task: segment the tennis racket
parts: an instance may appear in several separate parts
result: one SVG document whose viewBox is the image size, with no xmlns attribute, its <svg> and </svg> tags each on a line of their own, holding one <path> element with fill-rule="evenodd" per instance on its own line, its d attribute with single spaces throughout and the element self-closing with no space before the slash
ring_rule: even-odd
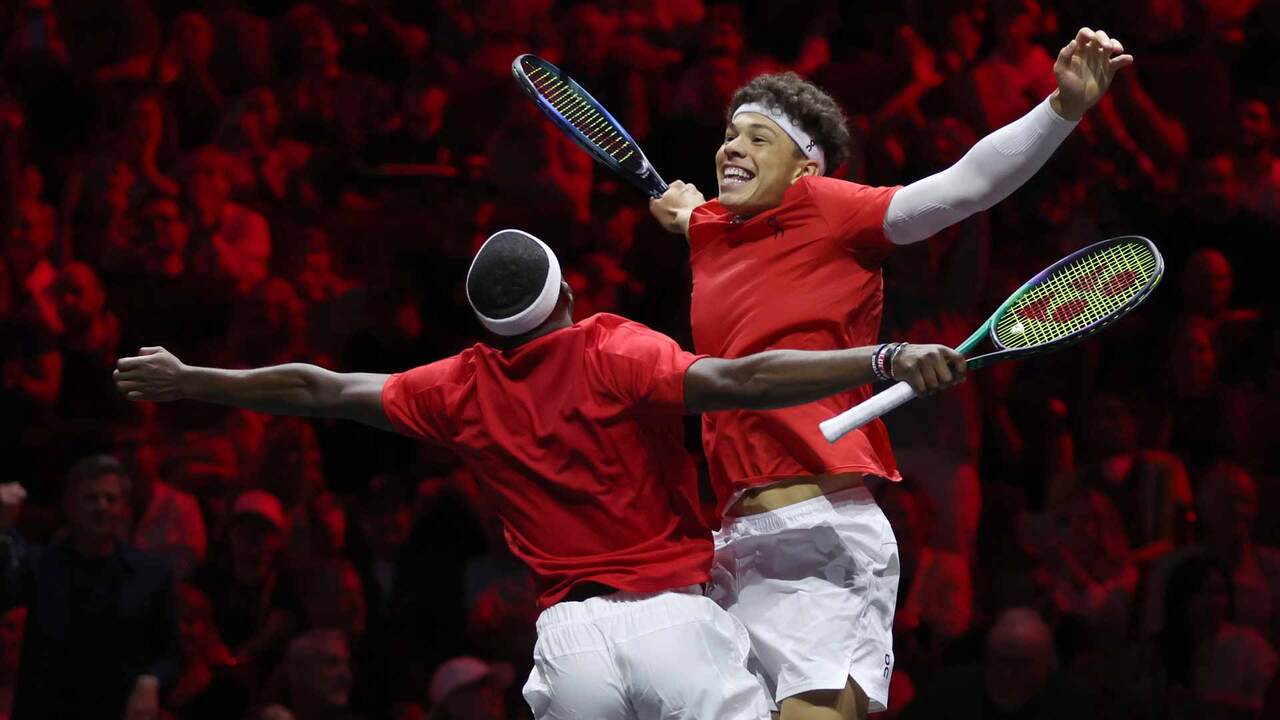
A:
<svg viewBox="0 0 1280 720">
<path fill-rule="evenodd" d="M 956 350 L 967 358 L 968 369 L 976 369 L 995 362 L 1020 359 L 1055 351 L 1078 342 L 1110 326 L 1144 301 L 1157 286 L 1165 270 L 1162 256 L 1151 241 L 1141 236 L 1121 236 L 1090 245 L 1056 262 L 1021 286 Z M 909 383 L 900 382 L 841 414 L 819 424 L 824 437 L 831 442 L 917 397 Z M 997 350 L 970 358 L 970 354 L 988 336 Z"/>
<path fill-rule="evenodd" d="M 539 109 L 578 144 L 603 164 L 652 197 L 661 197 L 668 186 L 651 165 L 641 149 L 619 122 L 592 96 L 556 66 L 532 54 L 522 54 L 512 62 L 512 73 L 517 83 L 535 102 Z"/>
</svg>

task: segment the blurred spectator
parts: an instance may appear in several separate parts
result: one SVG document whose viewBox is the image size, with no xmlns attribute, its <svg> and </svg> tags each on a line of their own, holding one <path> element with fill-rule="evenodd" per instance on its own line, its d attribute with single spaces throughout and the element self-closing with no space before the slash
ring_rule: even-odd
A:
<svg viewBox="0 0 1280 720">
<path fill-rule="evenodd" d="M 61 330 L 59 350 L 63 358 L 63 379 L 60 398 L 59 411 L 62 416 L 80 419 L 90 417 L 83 412 L 90 405 L 100 415 L 111 417 L 110 407 L 117 401 L 112 395 L 113 389 L 107 379 L 118 355 L 120 336 L 120 324 L 118 318 L 106 308 L 105 292 L 97 273 L 86 263 L 72 262 L 63 266 L 53 287 Z M 75 413 L 71 408 L 78 408 L 81 412 Z"/>
<path fill-rule="evenodd" d="M 511 717 L 505 707 L 503 691 L 514 679 L 510 665 L 498 664 L 491 665 L 477 658 L 464 656 L 451 659 L 437 668 L 431 679 L 429 694 L 432 720 L 507 720 Z"/>
<path fill-rule="evenodd" d="M 447 166 L 453 161 L 453 156 L 441 133 L 449 100 L 448 90 L 437 82 L 414 82 L 407 85 L 400 94 L 399 112 L 391 118 L 386 129 L 372 138 L 364 148 L 363 156 L 371 165 L 404 164 L 417 164 Z"/>
<path fill-rule="evenodd" d="M 1280 160 L 1275 151 L 1275 132 L 1271 109 L 1262 99 L 1250 99 L 1237 104 L 1237 129 L 1234 135 L 1236 145 L 1234 158 L 1241 183 L 1242 203 L 1246 208 L 1267 218 L 1272 222 L 1280 222 Z"/>
<path fill-rule="evenodd" d="M 1229 463 L 1220 463 L 1200 480 L 1197 492 L 1197 515 L 1199 522 L 1199 543 L 1218 564 L 1230 573 L 1235 592 L 1234 618 L 1236 622 L 1254 628 L 1273 644 L 1280 641 L 1280 550 L 1258 544 L 1254 539 L 1254 527 L 1258 512 L 1258 489 L 1252 477 L 1242 469 Z"/>
<path fill-rule="evenodd" d="M 1108 497 L 1096 490 L 1082 488 L 1069 497 L 1055 514 L 1055 532 L 1046 550 L 1048 570 L 1052 573 L 1055 598 L 1062 613 L 1081 617 L 1094 636 L 1118 646 L 1128 638 L 1132 604 L 1138 581 L 1138 572 L 1131 559 L 1124 525 Z"/>
<path fill-rule="evenodd" d="M 898 605 L 894 618 L 896 653 L 900 663 L 906 659 L 905 666 L 927 673 L 931 662 L 938 663 L 943 645 L 969 632 L 973 616 L 973 589 L 968 558 L 962 554 L 932 546 L 927 539 L 933 515 L 926 499 L 908 483 L 883 483 L 875 493 L 877 502 L 885 513 L 897 539 L 901 571 Z"/>
<path fill-rule="evenodd" d="M 234 672 L 235 659 L 219 639 L 213 624 L 213 612 L 208 600 L 202 593 L 187 584 L 178 587 L 179 618 L 184 662 L 184 671 L 167 697 L 165 706 L 177 720 L 202 720 L 206 718 L 241 718 L 249 704 L 248 690 Z"/>
<path fill-rule="evenodd" d="M 148 191 L 175 197 L 181 192 L 178 183 L 161 168 L 171 162 L 177 146 L 176 133 L 162 97 L 157 94 L 145 93 L 140 95 L 131 103 L 123 125 L 116 138 L 105 146 L 108 156 L 128 163 L 134 175 L 144 184 Z"/>
<path fill-rule="evenodd" d="M 17 201 L 13 217 L 5 234 L 4 250 L 15 293 L 14 304 L 16 309 L 27 314 L 28 319 L 37 324 L 45 331 L 58 334 L 61 330 L 53 295 L 51 290 L 57 276 L 52 254 L 55 237 L 55 214 L 48 206 L 33 198 L 22 198 Z"/>
<path fill-rule="evenodd" d="M 225 154 L 215 146 L 205 146 L 196 150 L 186 159 L 182 175 L 184 198 L 191 208 L 191 247 L 190 252 L 194 273 L 228 283 L 236 294 L 245 295 L 268 276 L 272 246 L 270 230 L 266 221 L 261 215 L 231 200 L 231 183 L 229 162 Z"/>
<path fill-rule="evenodd" d="M 295 197 L 298 192 L 299 177 L 313 154 L 310 145 L 279 135 L 281 114 L 276 93 L 264 86 L 249 91 L 235 102 L 225 116 L 218 138 L 218 144 L 227 156 L 233 194 L 239 197 L 259 197 L 281 202 Z"/>
<path fill-rule="evenodd" d="M 1163 620 L 1158 637 L 1158 662 L 1154 666 L 1156 707 L 1153 716 L 1176 718 L 1219 717 L 1263 718 L 1271 716 L 1266 707 L 1268 692 L 1275 677 L 1277 657 L 1271 646 L 1253 629 L 1232 623 L 1235 591 L 1228 574 L 1217 562 L 1205 556 L 1194 556 L 1181 561 L 1170 573 L 1163 600 Z"/>
<path fill-rule="evenodd" d="M 972 76 L 982 108 L 987 130 L 999 128 L 1020 117 L 1031 107 L 1045 99 L 1056 87 L 1053 69 L 1054 60 L 1038 41 L 1044 19 L 1038 0 L 1004 0 L 993 4 L 995 25 L 998 29 L 996 50 L 988 57 L 973 68 Z"/>
<path fill-rule="evenodd" d="M 270 667 L 282 656 L 287 638 L 303 621 L 304 613 L 294 577 L 281 568 L 280 559 L 288 529 L 287 520 L 279 501 L 266 491 L 248 490 L 238 495 L 230 511 L 228 534 L 228 559 L 203 566 L 194 578 L 194 584 L 207 595 L 213 607 L 215 625 L 221 640 L 233 653 L 238 665 L 254 665 L 250 670 L 262 671 Z"/>
<path fill-rule="evenodd" d="M 360 577 L 350 562 L 344 559 L 333 559 L 323 561 L 308 569 L 301 581 L 302 598 L 308 625 L 314 629 L 331 629 L 341 631 L 345 637 L 356 643 L 364 637 L 366 626 L 366 601 Z"/>
<path fill-rule="evenodd" d="M 42 552 L 16 545 L 17 554 L 6 561 L 0 600 L 5 610 L 19 602 L 30 609 L 14 703 L 13 717 L 98 718 L 105 714 L 130 720 L 155 717 L 163 689 L 171 686 L 182 669 L 172 576 L 164 564 L 120 540 L 127 514 L 129 479 L 120 463 L 110 456 L 89 456 L 72 467 L 66 478 L 64 509 L 68 520 L 68 536 Z M 12 534 L 11 524 L 3 529 Z"/>
<path fill-rule="evenodd" d="M 1048 510 L 1055 511 L 1064 506 L 1076 488 L 1091 488 L 1099 491 L 1111 501 L 1123 521 L 1129 546 L 1138 554 L 1167 552 L 1186 533 L 1187 513 L 1191 505 L 1191 491 L 1185 468 L 1176 456 L 1153 450 L 1139 449 L 1137 442 L 1137 421 L 1129 404 L 1119 396 L 1099 393 L 1088 413 L 1088 435 L 1083 450 L 1085 460 L 1077 469 L 1061 473 L 1051 479 L 1047 500 Z"/>
<path fill-rule="evenodd" d="M 271 365 L 310 355 L 305 345 L 306 323 L 305 307 L 288 281 L 278 277 L 269 277 L 256 285 L 235 303 L 229 329 L 229 358 L 233 363 L 248 366 Z"/>
<path fill-rule="evenodd" d="M 178 578 L 184 579 L 206 560 L 207 543 L 204 519 L 195 497 L 161 480 L 157 472 L 144 472 L 134 474 L 133 492 L 129 502 L 135 509 L 135 520 L 132 532 L 133 542 L 143 549 L 167 561 Z M 152 452 L 143 438 L 133 441 L 137 452 Z"/>
<path fill-rule="evenodd" d="M 340 631 L 320 629 L 309 631 L 294 639 L 289 645 L 284 667 L 287 683 L 287 706 L 297 720 L 340 720 L 357 718 L 347 708 L 352 682 L 351 659 L 347 640 Z"/>
<path fill-rule="evenodd" d="M 901 719 L 958 720 L 972 718 L 1015 718 L 1033 720 L 1062 719 L 1093 716 L 1092 702 L 1081 690 L 1070 685 L 1057 671 L 1057 661 L 1052 631 L 1036 611 L 1025 608 L 1012 608 L 1000 614 L 987 636 L 984 660 L 980 666 L 952 670 L 935 678 L 932 684 L 925 685 L 915 699 L 900 715 Z"/>
</svg>

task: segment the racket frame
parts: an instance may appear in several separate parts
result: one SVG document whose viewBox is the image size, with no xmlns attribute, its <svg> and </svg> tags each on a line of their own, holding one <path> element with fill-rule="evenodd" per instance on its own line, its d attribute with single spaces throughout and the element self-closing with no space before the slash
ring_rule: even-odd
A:
<svg viewBox="0 0 1280 720">
<path fill-rule="evenodd" d="M 525 53 L 515 58 L 511 66 L 513 78 L 516 82 L 550 120 L 598 161 L 626 179 L 651 197 L 660 198 L 668 186 L 649 161 L 640 146 L 602 104 L 557 66 L 531 53 Z M 553 73 L 602 115 L 634 150 L 638 157 L 640 166 L 638 170 L 629 169 L 594 143 L 565 117 L 537 88 L 533 81 L 523 69 L 521 61 L 530 58 Z"/>
</svg>

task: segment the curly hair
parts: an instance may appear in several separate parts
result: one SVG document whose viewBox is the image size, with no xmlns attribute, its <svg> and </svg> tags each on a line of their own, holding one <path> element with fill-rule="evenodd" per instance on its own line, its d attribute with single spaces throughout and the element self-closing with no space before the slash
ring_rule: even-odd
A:
<svg viewBox="0 0 1280 720">
<path fill-rule="evenodd" d="M 843 111 L 831 96 L 821 89 L 791 71 L 781 73 L 759 75 L 736 91 L 727 110 L 726 120 L 731 122 L 734 110 L 744 104 L 756 102 L 779 110 L 791 118 L 822 147 L 826 160 L 826 171 L 831 172 L 849 157 L 850 134 Z"/>
</svg>

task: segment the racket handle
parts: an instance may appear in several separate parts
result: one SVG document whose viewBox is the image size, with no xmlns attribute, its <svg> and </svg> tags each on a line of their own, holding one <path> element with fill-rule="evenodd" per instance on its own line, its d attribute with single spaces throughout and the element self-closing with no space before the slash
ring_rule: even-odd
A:
<svg viewBox="0 0 1280 720">
<path fill-rule="evenodd" d="M 825 437 L 830 443 L 834 443 L 850 431 L 862 426 L 902 405 L 916 397 L 916 393 L 909 383 L 902 381 L 879 393 L 846 411 L 819 424 L 820 429 Z"/>
</svg>

